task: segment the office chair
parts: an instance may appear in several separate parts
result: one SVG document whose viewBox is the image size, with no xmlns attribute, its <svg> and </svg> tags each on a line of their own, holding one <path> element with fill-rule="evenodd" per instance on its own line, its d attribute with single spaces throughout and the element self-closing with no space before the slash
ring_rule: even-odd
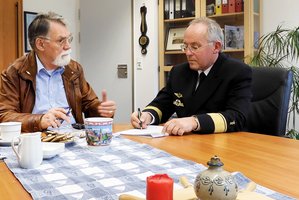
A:
<svg viewBox="0 0 299 200">
<path fill-rule="evenodd" d="M 247 122 L 247 128 L 249 132 L 252 132 L 265 134 L 279 136 L 285 136 L 287 119 L 290 96 L 292 84 L 293 75 L 292 71 L 287 70 L 282 68 L 274 67 L 252 67 L 252 91 L 253 95 Z"/>
</svg>

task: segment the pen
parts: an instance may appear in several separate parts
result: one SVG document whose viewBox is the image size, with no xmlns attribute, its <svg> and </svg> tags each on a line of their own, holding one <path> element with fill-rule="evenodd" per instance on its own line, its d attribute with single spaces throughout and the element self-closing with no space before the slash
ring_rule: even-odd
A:
<svg viewBox="0 0 299 200">
<path fill-rule="evenodd" d="M 0 155 L 0 160 L 2 160 L 2 161 L 8 157 Z"/>
<path fill-rule="evenodd" d="M 140 120 L 141 116 L 141 111 L 139 107 L 138 110 L 138 118 L 140 122 L 139 121 L 140 129 L 142 129 L 142 121 Z"/>
<path fill-rule="evenodd" d="M 70 112 L 71 114 L 72 108 L 69 108 L 68 113 L 67 111 L 66 116 L 69 116 Z M 60 121 L 61 125 L 64 121 L 64 119 L 61 119 Z"/>
</svg>

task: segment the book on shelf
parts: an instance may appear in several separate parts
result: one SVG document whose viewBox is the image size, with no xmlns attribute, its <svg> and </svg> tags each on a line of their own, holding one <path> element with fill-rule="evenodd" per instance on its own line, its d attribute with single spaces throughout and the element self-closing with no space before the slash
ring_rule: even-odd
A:
<svg viewBox="0 0 299 200">
<path fill-rule="evenodd" d="M 174 0 L 169 0 L 169 15 L 168 19 L 174 19 L 174 13 L 175 9 L 174 11 L 175 6 L 174 8 L 175 4 L 174 6 L 175 2 Z"/>
<path fill-rule="evenodd" d="M 215 0 L 215 14 L 218 15 L 222 14 L 222 0 Z"/>
<path fill-rule="evenodd" d="M 243 0 L 235 0 L 235 12 L 240 12 L 244 11 L 243 2 Z"/>
<path fill-rule="evenodd" d="M 244 48 L 244 26 L 239 26 L 225 25 L 224 28 L 224 49 L 240 49 Z"/>
<path fill-rule="evenodd" d="M 195 1 L 193 0 L 181 0 L 181 17 L 183 18 L 190 17 L 194 17 L 195 15 Z"/>
<path fill-rule="evenodd" d="M 228 13 L 234 13 L 235 11 L 235 6 L 236 0 L 228 0 Z"/>
<path fill-rule="evenodd" d="M 228 13 L 228 0 L 222 0 L 222 5 L 221 3 L 222 7 L 222 14 L 227 13 Z"/>
<path fill-rule="evenodd" d="M 164 19 L 169 19 L 169 0 L 164 0 Z"/>
<path fill-rule="evenodd" d="M 181 0 L 175 0 L 175 4 L 174 7 L 175 9 L 174 14 L 174 18 L 181 18 Z"/>
</svg>

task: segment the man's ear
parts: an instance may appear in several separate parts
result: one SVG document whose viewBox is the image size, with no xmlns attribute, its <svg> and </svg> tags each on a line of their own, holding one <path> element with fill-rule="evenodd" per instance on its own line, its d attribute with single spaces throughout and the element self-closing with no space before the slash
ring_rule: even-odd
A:
<svg viewBox="0 0 299 200">
<path fill-rule="evenodd" d="M 36 48 L 40 51 L 44 51 L 45 47 L 44 49 L 44 43 L 42 39 L 40 38 L 36 38 L 35 43 Z"/>
<path fill-rule="evenodd" d="M 213 52 L 214 54 L 218 54 L 221 50 L 222 49 L 222 45 L 221 42 L 217 41 L 214 43 L 214 48 Z"/>
</svg>

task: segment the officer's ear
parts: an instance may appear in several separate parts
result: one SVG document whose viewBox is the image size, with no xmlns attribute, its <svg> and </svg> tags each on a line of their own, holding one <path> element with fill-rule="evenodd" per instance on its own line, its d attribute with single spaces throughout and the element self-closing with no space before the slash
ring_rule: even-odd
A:
<svg viewBox="0 0 299 200">
<path fill-rule="evenodd" d="M 216 41 L 215 43 L 214 41 L 214 46 L 213 53 L 216 54 L 217 54 L 221 51 L 222 47 L 222 43 L 218 41 Z"/>
</svg>

